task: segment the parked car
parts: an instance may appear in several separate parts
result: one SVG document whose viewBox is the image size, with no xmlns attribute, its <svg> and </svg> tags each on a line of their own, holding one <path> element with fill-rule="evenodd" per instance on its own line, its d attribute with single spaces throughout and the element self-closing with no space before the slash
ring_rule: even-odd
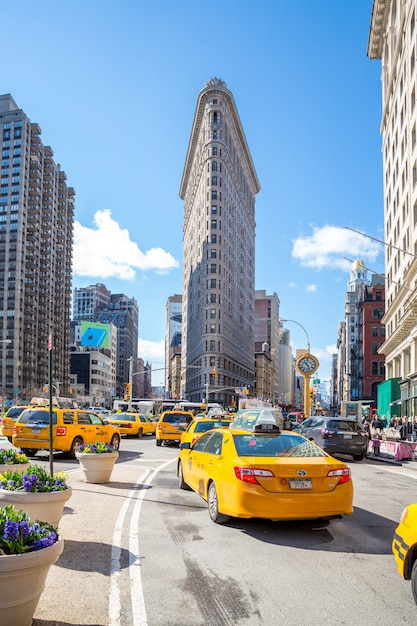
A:
<svg viewBox="0 0 417 626">
<path fill-rule="evenodd" d="M 194 416 L 192 412 L 181 411 L 177 410 L 173 410 L 171 411 L 166 411 L 162 413 L 157 423 L 155 432 L 156 438 L 156 445 L 161 446 L 163 442 L 167 442 L 171 441 L 180 443 L 182 434 L 185 430 L 188 424 L 193 420 Z"/>
<path fill-rule="evenodd" d="M 363 460 L 366 455 L 368 443 L 368 439 L 366 431 L 354 418 L 342 417 L 337 417 L 316 416 L 305 419 L 297 428 L 297 432 L 301 434 L 308 439 L 312 440 L 330 455 L 339 454 L 344 454 L 353 456 L 354 460 L 359 461 Z"/>
<path fill-rule="evenodd" d="M 52 413 L 52 446 L 53 450 L 66 452 L 70 458 L 75 458 L 75 454 L 81 444 L 86 443 L 104 442 L 112 445 L 118 450 L 120 443 L 120 432 L 115 426 L 105 423 L 101 417 L 94 413 L 86 410 L 68 409 L 60 409 L 54 407 Z M 29 456 L 34 456 L 38 450 L 49 450 L 50 442 L 50 414 L 49 407 L 33 407 L 23 411 L 14 424 L 12 440 L 14 446 L 20 448 Z"/>
<path fill-rule="evenodd" d="M 411 589 L 415 603 L 417 604 L 417 502 L 407 506 L 402 513 L 399 524 L 396 528 L 392 542 L 392 549 L 399 574 L 403 579 L 411 581 Z"/>
<path fill-rule="evenodd" d="M 110 411 L 104 407 L 100 406 L 91 406 L 86 408 L 88 409 L 86 410 L 92 411 L 100 415 L 110 415 L 111 413 L 111 411 Z"/>
<path fill-rule="evenodd" d="M 153 435 L 155 433 L 156 423 L 146 416 L 136 413 L 117 413 L 106 419 L 107 422 L 117 427 L 122 435 L 124 435 L 141 438 L 143 434 L 149 434 Z"/>
<path fill-rule="evenodd" d="M 353 489 L 350 470 L 345 463 L 328 455 L 314 443 L 291 431 L 283 431 L 270 419 L 264 422 L 258 420 L 235 428 L 232 422 L 229 428 L 212 430 L 203 434 L 192 444 L 188 442 L 181 443 L 177 466 L 178 483 L 181 489 L 192 489 L 207 501 L 209 516 L 214 523 L 226 523 L 230 517 L 249 518 L 261 518 L 277 520 L 312 519 L 320 518 L 330 519 L 353 514 Z"/>
</svg>

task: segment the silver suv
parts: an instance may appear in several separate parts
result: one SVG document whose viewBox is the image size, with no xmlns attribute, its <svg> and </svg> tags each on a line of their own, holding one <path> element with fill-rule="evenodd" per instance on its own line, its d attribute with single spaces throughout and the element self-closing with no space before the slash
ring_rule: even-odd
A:
<svg viewBox="0 0 417 626">
<path fill-rule="evenodd" d="M 296 430 L 306 438 L 312 440 L 320 447 L 329 454 L 332 455 L 339 453 L 353 456 L 354 460 L 361 461 L 366 456 L 368 441 L 367 434 L 363 427 L 358 423 L 356 419 L 347 417 L 336 417 L 315 416 L 306 419 L 300 424 Z"/>
</svg>

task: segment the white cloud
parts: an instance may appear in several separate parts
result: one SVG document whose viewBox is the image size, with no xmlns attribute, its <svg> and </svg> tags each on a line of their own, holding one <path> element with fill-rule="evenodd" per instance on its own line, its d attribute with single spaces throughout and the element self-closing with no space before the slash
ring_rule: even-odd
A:
<svg viewBox="0 0 417 626">
<path fill-rule="evenodd" d="M 308 292 L 315 292 L 317 289 L 317 285 L 315 284 L 308 284 L 310 285 L 306 285 L 305 290 Z"/>
<path fill-rule="evenodd" d="M 342 269 L 349 272 L 351 265 L 351 261 L 347 261 L 344 256 L 354 260 L 359 256 L 371 264 L 375 261 L 378 255 L 383 252 L 383 245 L 344 228 L 327 225 L 321 228 L 313 228 L 313 234 L 305 237 L 301 236 L 293 240 L 292 257 L 299 260 L 302 266 L 318 269 Z"/>
<path fill-rule="evenodd" d="M 164 340 L 156 341 L 152 341 L 140 338 L 139 337 L 138 344 L 138 357 L 143 359 L 145 362 L 150 361 L 156 363 L 164 364 L 165 360 L 165 344 Z"/>
<path fill-rule="evenodd" d="M 90 228 L 82 225 L 76 221 L 74 227 L 74 271 L 77 275 L 101 278 L 115 278 L 125 280 L 130 280 L 134 278 L 137 270 L 143 271 L 154 270 L 160 273 L 165 273 L 177 267 L 179 263 L 171 254 L 159 248 L 153 248 L 144 253 L 139 248 L 137 243 L 131 241 L 128 230 L 122 228 L 111 216 L 110 210 L 97 211 L 94 217 L 94 226 Z"/>
</svg>

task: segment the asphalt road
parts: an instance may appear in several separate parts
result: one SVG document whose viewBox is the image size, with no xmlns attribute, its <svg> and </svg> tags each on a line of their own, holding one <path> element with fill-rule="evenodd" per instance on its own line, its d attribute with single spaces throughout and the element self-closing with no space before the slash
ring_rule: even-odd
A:
<svg viewBox="0 0 417 626">
<path fill-rule="evenodd" d="M 35 614 L 33 626 L 67 626 L 84 625 L 107 626 L 277 626 L 306 626 L 365 625 L 392 626 L 417 624 L 417 609 L 412 598 L 410 584 L 399 577 L 391 551 L 391 538 L 405 504 L 417 500 L 417 469 L 370 461 L 350 462 L 355 486 L 355 515 L 328 523 L 308 522 L 276 522 L 257 520 L 235 520 L 223 527 L 210 522 L 205 502 L 196 494 L 178 489 L 175 471 L 176 447 L 156 447 L 153 436 L 138 440 L 123 440 L 120 455 L 109 485 L 90 485 L 83 482 L 77 462 L 54 457 L 55 470 L 67 470 L 73 494 L 66 507 L 60 528 L 65 540 L 64 553 L 50 571 L 45 589 Z M 35 460 L 49 464 L 48 455 Z"/>
</svg>

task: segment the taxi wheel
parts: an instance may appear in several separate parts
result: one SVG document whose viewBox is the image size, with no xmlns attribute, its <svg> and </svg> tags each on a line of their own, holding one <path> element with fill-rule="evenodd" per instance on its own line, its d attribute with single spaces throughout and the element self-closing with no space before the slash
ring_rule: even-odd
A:
<svg viewBox="0 0 417 626">
<path fill-rule="evenodd" d="M 183 478 L 183 473 L 182 464 L 183 463 L 179 462 L 178 467 L 178 485 L 180 489 L 186 490 L 190 490 L 190 488 Z"/>
<path fill-rule="evenodd" d="M 209 515 L 212 521 L 218 524 L 224 524 L 229 520 L 229 516 L 219 513 L 218 508 L 218 500 L 216 488 L 214 482 L 212 482 L 209 487 L 208 492 L 208 509 Z"/>
<path fill-rule="evenodd" d="M 37 451 L 37 449 L 22 449 L 22 451 L 25 455 L 29 457 L 33 457 L 36 455 Z"/>
<path fill-rule="evenodd" d="M 411 587 L 414 600 L 417 605 L 417 560 L 413 563 L 413 567 L 411 573 Z"/>
<path fill-rule="evenodd" d="M 120 443 L 120 439 L 119 435 L 115 434 L 114 434 L 111 439 L 110 444 L 111 445 L 117 450 L 119 449 Z"/>
<path fill-rule="evenodd" d="M 160 439 L 156 439 L 156 444 L 158 447 L 162 445 L 162 441 Z"/>
<path fill-rule="evenodd" d="M 143 428 L 139 428 L 137 433 L 137 437 L 140 438 L 143 436 Z"/>
<path fill-rule="evenodd" d="M 79 437 L 75 437 L 68 452 L 68 454 L 69 458 L 74 459 L 76 458 L 76 453 L 83 442 L 81 438 Z"/>
</svg>

